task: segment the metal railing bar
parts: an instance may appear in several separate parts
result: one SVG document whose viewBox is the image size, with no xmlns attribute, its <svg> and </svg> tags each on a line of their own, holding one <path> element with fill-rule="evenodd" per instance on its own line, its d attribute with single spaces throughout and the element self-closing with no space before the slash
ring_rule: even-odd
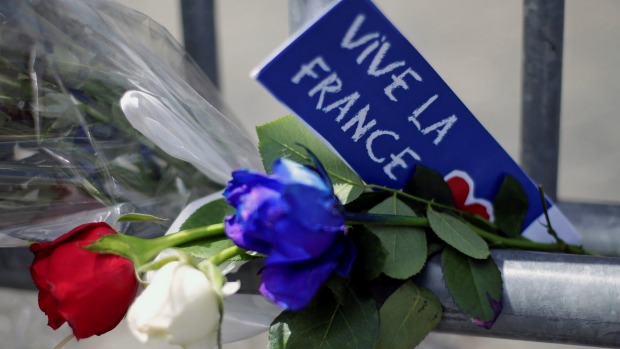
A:
<svg viewBox="0 0 620 349">
<path fill-rule="evenodd" d="M 185 48 L 188 53 L 205 73 L 211 81 L 215 87 L 219 87 L 219 81 L 217 57 L 217 50 L 214 0 L 182 0 L 181 4 L 184 39 Z"/>
<path fill-rule="evenodd" d="M 560 120 L 564 18 L 564 0 L 524 0 L 523 59 L 522 87 L 521 134 L 521 165 L 528 174 L 537 182 L 543 185 L 548 196 L 553 200 L 557 200 L 557 185 L 559 154 Z"/>
<path fill-rule="evenodd" d="M 444 308 L 443 318 L 437 329 L 438 331 L 488 337 L 609 347 L 616 347 L 620 341 L 620 303 L 617 299 L 617 290 L 620 285 L 620 259 L 614 258 L 503 250 L 492 251 L 492 255 L 501 272 L 504 285 L 504 304 L 503 311 L 490 331 L 476 326 L 457 308 L 445 285 L 439 259 L 433 257 L 417 281 L 437 295 Z"/>
<path fill-rule="evenodd" d="M 562 201 L 557 204 L 560 209 L 569 219 L 576 229 L 581 234 L 583 247 L 588 251 L 607 256 L 613 256 L 620 257 L 620 205 Z"/>
<path fill-rule="evenodd" d="M 301 27 L 320 13 L 323 8 L 336 0 L 288 0 L 289 24 L 289 31 L 292 33 Z"/>
</svg>

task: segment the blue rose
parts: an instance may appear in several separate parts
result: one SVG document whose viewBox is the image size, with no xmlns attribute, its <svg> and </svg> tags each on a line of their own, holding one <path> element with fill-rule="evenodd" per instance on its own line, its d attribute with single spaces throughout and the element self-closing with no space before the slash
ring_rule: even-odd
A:
<svg viewBox="0 0 620 349">
<path fill-rule="evenodd" d="M 287 159 L 279 159 L 274 164 L 272 174 L 268 176 L 260 173 L 244 169 L 233 172 L 233 178 L 228 184 L 224 193 L 228 203 L 236 208 L 236 214 L 226 217 L 225 224 L 226 235 L 239 246 L 245 249 L 255 251 L 267 255 L 262 273 L 260 292 L 269 299 L 286 309 L 299 310 L 308 304 L 321 286 L 334 271 L 345 277 L 349 274 L 356 252 L 352 242 L 345 234 L 346 230 L 345 221 L 340 210 L 340 203 L 333 194 L 331 189 L 319 175 L 306 167 Z"/>
</svg>

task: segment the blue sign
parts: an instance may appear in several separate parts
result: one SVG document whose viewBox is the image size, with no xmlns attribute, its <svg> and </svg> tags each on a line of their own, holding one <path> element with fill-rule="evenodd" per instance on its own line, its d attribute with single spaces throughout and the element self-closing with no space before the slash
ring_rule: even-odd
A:
<svg viewBox="0 0 620 349">
<path fill-rule="evenodd" d="M 301 32 L 254 74 L 255 78 L 275 96 L 324 138 L 366 182 L 401 189 L 410 178 L 417 163 L 432 168 L 443 174 L 455 195 L 457 206 L 478 212 L 493 220 L 492 202 L 505 176 L 510 174 L 521 183 L 528 195 L 529 209 L 524 226 L 526 235 L 541 240 L 545 238 L 542 216 L 543 210 L 537 187 L 484 128 L 424 58 L 378 9 L 369 0 L 342 0 L 334 5 L 314 23 Z M 557 208 L 552 205 L 550 212 L 554 226 L 569 242 L 577 242 L 578 236 Z"/>
</svg>

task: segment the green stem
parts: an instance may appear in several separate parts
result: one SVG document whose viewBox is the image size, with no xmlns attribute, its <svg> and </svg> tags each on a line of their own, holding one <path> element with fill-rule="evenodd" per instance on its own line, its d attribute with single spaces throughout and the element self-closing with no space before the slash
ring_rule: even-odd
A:
<svg viewBox="0 0 620 349">
<path fill-rule="evenodd" d="M 367 188 L 389 192 L 395 195 L 401 196 L 405 198 L 437 208 L 440 208 L 444 210 L 450 211 L 459 215 L 466 215 L 470 216 L 471 214 L 467 212 L 458 209 L 454 207 L 438 203 L 434 201 L 421 198 L 404 192 L 400 190 L 396 190 L 391 188 L 378 185 L 370 184 L 365 185 Z"/>
<path fill-rule="evenodd" d="M 556 240 L 557 244 L 566 244 L 557 234 L 555 230 L 553 229 L 548 213 L 548 209 L 547 202 L 545 197 L 543 188 L 541 184 L 539 184 L 538 187 L 540 197 L 547 226 L 547 232 Z"/>
<path fill-rule="evenodd" d="M 225 262 L 234 257 L 240 255 L 245 252 L 245 251 L 237 246 L 232 246 L 230 247 L 225 249 L 221 251 L 215 255 L 209 258 L 208 261 L 215 265 L 220 265 Z"/>
<path fill-rule="evenodd" d="M 587 255 L 591 255 L 581 247 L 567 244 L 555 243 L 539 243 L 523 238 L 515 239 L 517 238 L 509 238 L 496 235 L 474 226 L 469 225 L 472 230 L 495 247 L 506 247 L 527 250 L 546 252 L 555 252 Z"/>
<path fill-rule="evenodd" d="M 111 253 L 129 258 L 135 265 L 137 269 L 148 263 L 164 249 L 183 245 L 189 243 L 209 238 L 224 237 L 224 224 L 221 223 L 184 230 L 173 234 L 161 236 L 153 239 L 145 239 L 133 236 L 122 234 L 111 234 L 103 237 L 85 248 L 102 253 Z"/>
<path fill-rule="evenodd" d="M 347 224 L 369 224 L 384 225 L 399 226 L 422 227 L 428 227 L 430 226 L 427 218 L 425 217 L 380 214 L 349 212 L 344 212 L 343 215 Z"/>
<path fill-rule="evenodd" d="M 141 274 L 145 272 L 153 270 L 157 270 L 164 266 L 166 264 L 170 262 L 179 260 L 179 256 L 174 255 L 176 256 L 170 256 L 156 260 L 152 262 L 143 265 L 135 271 L 139 274 Z"/>
<path fill-rule="evenodd" d="M 61 342 L 56 345 L 53 349 L 61 349 L 70 341 L 74 338 L 75 338 L 75 335 L 73 333 L 64 338 Z"/>
<path fill-rule="evenodd" d="M 523 237 L 513 238 L 509 238 L 500 236 L 470 224 L 467 224 L 473 231 L 494 247 L 512 248 L 535 251 L 548 252 L 560 252 L 587 255 L 591 254 L 580 247 L 566 244 L 548 243 L 540 243 L 532 241 Z M 377 214 L 349 212 L 344 212 L 346 223 L 351 225 L 360 224 L 399 226 L 421 227 L 423 228 L 430 227 L 428 219 L 423 217 Z"/>
<path fill-rule="evenodd" d="M 158 241 L 165 248 L 179 246 L 187 243 L 220 236 L 224 236 L 224 222 L 212 225 L 199 227 L 180 231 L 173 234 L 165 235 L 151 240 Z"/>
</svg>

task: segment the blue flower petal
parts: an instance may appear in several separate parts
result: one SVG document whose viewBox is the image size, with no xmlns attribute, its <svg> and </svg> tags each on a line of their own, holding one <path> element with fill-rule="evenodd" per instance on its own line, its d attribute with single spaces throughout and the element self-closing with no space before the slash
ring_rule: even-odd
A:
<svg viewBox="0 0 620 349">
<path fill-rule="evenodd" d="M 251 170 L 243 169 L 232 172 L 232 179 L 228 182 L 223 194 L 229 204 L 235 207 L 239 205 L 241 198 L 257 187 L 263 187 L 278 191 L 282 188 L 282 183 L 263 174 Z"/>
<path fill-rule="evenodd" d="M 294 183 L 295 184 L 301 184 L 319 189 L 320 190 L 331 193 L 330 189 L 318 174 L 307 168 L 307 167 L 288 159 L 280 158 L 274 163 L 273 168 L 272 177 L 276 178 L 286 184 Z"/>
<path fill-rule="evenodd" d="M 291 220 L 283 220 L 278 222 L 274 228 L 275 235 L 273 242 L 273 249 L 270 256 L 274 262 L 277 260 L 284 262 L 292 263 L 319 257 L 331 248 L 336 240 L 337 234 L 331 232 L 321 231 L 311 231 L 306 229 L 295 221 Z"/>
<path fill-rule="evenodd" d="M 248 234 L 243 225 L 237 221 L 237 216 L 232 215 L 225 218 L 225 234 L 238 246 L 245 249 L 265 254 L 269 253 L 272 249 L 271 243 L 267 240 L 258 238 L 252 234 Z"/>
<path fill-rule="evenodd" d="M 287 309 L 298 310 L 307 305 L 321 286 L 334 271 L 346 277 L 349 273 L 356 254 L 354 245 L 345 234 L 346 226 L 341 210 L 342 205 L 333 194 L 329 185 L 316 173 L 306 167 L 286 159 L 275 161 L 273 174 L 268 176 L 248 170 L 235 171 L 224 193 L 228 203 L 236 208 L 236 214 L 225 219 L 226 234 L 240 247 L 267 255 L 260 291 L 271 300 Z"/>
<path fill-rule="evenodd" d="M 268 213 L 262 208 L 276 205 L 280 206 L 280 193 L 267 188 L 258 186 L 253 188 L 253 189 L 240 198 L 237 207 L 237 214 L 241 220 L 248 220 L 253 219 L 268 222 L 281 217 L 277 216 L 276 217 L 264 215 Z M 276 213 L 270 212 L 271 216 Z"/>
<path fill-rule="evenodd" d="M 261 284 L 259 290 L 266 297 L 283 308 L 289 310 L 296 311 L 301 309 L 308 305 L 320 287 L 329 277 L 335 269 L 337 265 L 334 261 L 326 264 L 318 265 L 312 268 L 308 268 L 304 265 L 289 264 L 269 266 L 263 270 Z"/>
<path fill-rule="evenodd" d="M 345 222 L 341 212 L 337 208 L 336 202 L 333 196 L 329 193 L 319 191 L 314 188 L 301 185 L 288 185 L 283 190 L 281 199 L 285 200 L 290 207 L 291 212 L 299 212 L 304 214 L 296 218 L 309 229 L 313 230 L 317 230 L 321 229 L 334 231 L 342 231 L 345 227 Z"/>
</svg>

